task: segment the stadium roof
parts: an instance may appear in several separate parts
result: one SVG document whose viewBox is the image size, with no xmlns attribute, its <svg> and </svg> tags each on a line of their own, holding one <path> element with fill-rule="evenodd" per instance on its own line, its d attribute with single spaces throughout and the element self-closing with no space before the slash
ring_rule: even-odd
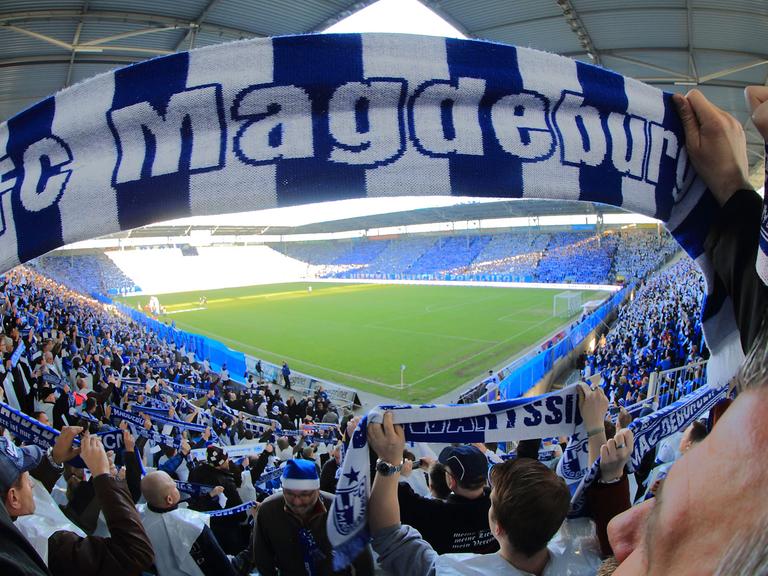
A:
<svg viewBox="0 0 768 576">
<path fill-rule="evenodd" d="M 572 216 L 623 213 L 621 209 L 606 205 L 578 201 L 510 200 L 460 204 L 378 213 L 291 226 L 287 225 L 273 225 L 271 216 L 258 212 L 247 213 L 247 224 L 236 221 L 217 224 L 217 216 L 199 218 L 195 217 L 146 226 L 131 231 L 114 234 L 108 237 L 168 237 L 185 236 L 194 230 L 210 230 L 215 235 L 263 235 L 284 236 L 298 234 L 332 233 L 437 223 L 535 217 L 544 215 L 553 216 Z"/>
<path fill-rule="evenodd" d="M 766 83 L 768 77 L 768 3 L 762 0 L 568 0 L 421 0 L 467 36 L 542 49 L 601 65 L 669 91 L 685 91 L 695 84 L 718 105 L 735 115 L 748 129 L 751 165 L 756 172 L 762 164 L 763 147 L 761 138 L 751 126 L 742 93 L 745 85 Z M 319 31 L 373 2 L 341 0 L 119 0 L 4 0 L 0 6 L 0 121 L 62 88 L 102 72 L 151 57 L 237 39 Z"/>
</svg>

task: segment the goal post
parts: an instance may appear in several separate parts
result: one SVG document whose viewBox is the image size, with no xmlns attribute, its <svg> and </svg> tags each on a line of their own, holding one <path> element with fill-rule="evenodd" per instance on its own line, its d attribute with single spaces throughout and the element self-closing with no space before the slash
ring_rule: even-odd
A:
<svg viewBox="0 0 768 576">
<path fill-rule="evenodd" d="M 553 317 L 567 318 L 575 315 L 580 312 L 582 303 L 582 293 L 577 291 L 567 291 L 556 294 L 553 299 Z"/>
</svg>

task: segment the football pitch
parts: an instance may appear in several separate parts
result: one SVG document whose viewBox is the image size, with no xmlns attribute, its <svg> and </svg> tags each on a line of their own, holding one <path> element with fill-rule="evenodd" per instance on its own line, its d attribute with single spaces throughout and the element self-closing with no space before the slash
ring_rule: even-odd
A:
<svg viewBox="0 0 768 576">
<path fill-rule="evenodd" d="M 568 319 L 553 317 L 553 298 L 560 290 L 530 288 L 314 283 L 290 283 L 159 295 L 159 299 L 178 328 L 213 338 L 232 348 L 277 364 L 285 360 L 293 370 L 369 392 L 408 402 L 430 401 L 457 388 L 479 380 L 492 368 L 497 368 L 566 323 Z M 582 301 L 601 299 L 607 295 L 603 292 L 582 291 Z M 137 302 L 147 305 L 149 295 L 125 298 L 125 302 L 135 307 Z M 205 309 L 199 309 L 199 298 L 204 295 L 208 299 Z M 399 385 L 403 365 L 404 386 Z"/>
</svg>

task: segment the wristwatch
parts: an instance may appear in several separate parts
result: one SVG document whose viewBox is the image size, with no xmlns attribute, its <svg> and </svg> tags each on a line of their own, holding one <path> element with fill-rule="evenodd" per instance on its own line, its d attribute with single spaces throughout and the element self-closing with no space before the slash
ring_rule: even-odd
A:
<svg viewBox="0 0 768 576">
<path fill-rule="evenodd" d="M 64 466 L 63 467 L 63 463 L 61 464 L 56 463 L 56 462 L 53 458 L 52 453 L 53 449 L 51 446 L 46 452 L 46 457 L 48 461 L 53 468 L 57 470 L 62 470 Z"/>
<path fill-rule="evenodd" d="M 394 465 L 390 463 L 379 458 L 376 463 L 376 470 L 377 474 L 381 474 L 383 476 L 391 476 L 396 473 L 401 471 L 403 464 L 402 460 L 398 465 Z"/>
</svg>

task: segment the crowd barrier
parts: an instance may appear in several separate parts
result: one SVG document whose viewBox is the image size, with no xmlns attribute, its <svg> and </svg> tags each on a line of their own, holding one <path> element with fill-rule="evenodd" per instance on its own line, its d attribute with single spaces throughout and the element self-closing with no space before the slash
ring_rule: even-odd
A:
<svg viewBox="0 0 768 576">
<path fill-rule="evenodd" d="M 241 375 L 248 373 L 258 375 L 255 369 L 257 358 L 232 349 L 218 341 L 204 336 L 184 331 L 150 317 L 138 310 L 129 307 L 121 303 L 115 303 L 102 295 L 97 300 L 113 305 L 120 311 L 138 324 L 154 332 L 166 342 L 173 343 L 179 348 L 183 346 L 187 353 L 193 352 L 196 358 L 207 359 L 214 370 L 220 370 L 222 365 L 226 364 L 232 380 L 239 382 L 245 382 Z M 301 373 L 292 371 L 291 376 L 292 389 L 312 395 L 321 385 L 330 400 L 343 406 L 360 406 L 360 400 L 355 390 Z M 262 376 L 266 381 L 281 382 L 281 367 L 263 360 L 261 360 Z"/>
<path fill-rule="evenodd" d="M 613 295 L 587 317 L 564 332 L 564 337 L 557 342 L 550 341 L 550 346 L 540 351 L 534 350 L 507 366 L 501 371 L 506 374 L 496 388 L 490 388 L 478 401 L 490 401 L 498 399 L 512 399 L 522 396 L 539 382 L 553 367 L 556 362 L 567 355 L 584 341 L 627 296 L 634 286 L 624 288 Z"/>
<path fill-rule="evenodd" d="M 652 373 L 649 382 L 648 398 L 653 400 L 653 409 L 660 409 L 689 394 L 705 385 L 707 381 L 706 359 L 681 367 L 659 372 Z"/>
<path fill-rule="evenodd" d="M 128 316 L 136 323 L 155 333 L 166 342 L 175 344 L 178 349 L 183 346 L 187 353 L 193 352 L 198 359 L 207 359 L 214 370 L 219 370 L 224 363 L 228 370 L 235 380 L 239 380 L 241 375 L 245 373 L 246 369 L 245 357 L 244 353 L 229 348 L 220 342 L 210 338 L 181 330 L 150 317 L 139 311 L 119 303 L 113 303 L 122 313 Z"/>
<path fill-rule="evenodd" d="M 292 390 L 299 391 L 311 396 L 321 386 L 328 398 L 336 404 L 346 407 L 360 407 L 361 403 L 357 392 L 353 389 L 349 388 L 299 372 L 291 370 L 290 378 Z M 282 367 L 261 359 L 261 376 L 267 380 L 278 382 L 282 382 Z M 253 356 L 245 354 L 246 371 L 258 377 L 256 366 L 259 359 Z"/>
</svg>

